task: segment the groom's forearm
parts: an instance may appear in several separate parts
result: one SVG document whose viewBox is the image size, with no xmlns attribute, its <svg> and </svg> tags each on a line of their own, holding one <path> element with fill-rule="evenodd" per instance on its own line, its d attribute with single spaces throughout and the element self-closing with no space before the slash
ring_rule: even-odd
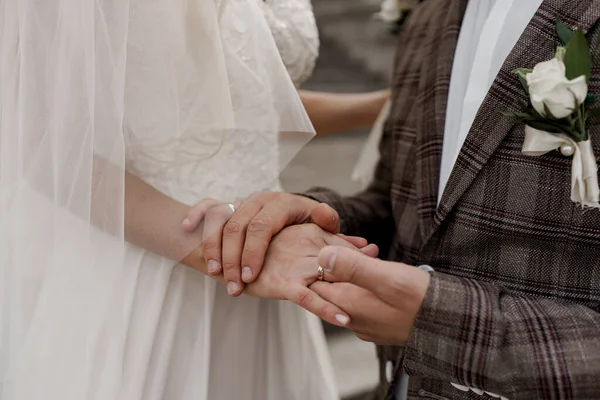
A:
<svg viewBox="0 0 600 400">
<path fill-rule="evenodd" d="M 307 91 L 301 90 L 299 94 L 305 108 L 318 135 L 324 135 L 351 130 L 364 127 L 369 127 L 374 124 L 390 94 L 390 90 L 384 90 L 366 93 L 331 93 Z"/>
<path fill-rule="evenodd" d="M 546 299 L 512 295 L 501 288 L 491 284 L 434 273 L 425 299 L 404 352 L 403 367 L 411 375 L 432 378 L 448 383 L 452 382 L 501 395 L 511 400 L 526 399 L 569 398 L 577 399 L 597 398 L 600 391 L 600 314 L 588 307 Z"/>
</svg>

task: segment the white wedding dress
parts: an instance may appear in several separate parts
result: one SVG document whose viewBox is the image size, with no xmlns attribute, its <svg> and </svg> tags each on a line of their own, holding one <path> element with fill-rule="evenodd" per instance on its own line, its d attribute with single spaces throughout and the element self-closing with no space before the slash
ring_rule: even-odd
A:
<svg viewBox="0 0 600 400">
<path fill-rule="evenodd" d="M 35 126 L 20 126 L 10 116 L 28 112 L 24 105 L 47 101 L 34 96 L 10 97 L 14 94 L 37 90 L 33 84 L 5 92 L 0 103 L 3 151 L 1 155 L 0 229 L 0 299 L 4 299 L 0 313 L 0 399 L 11 400 L 331 400 L 339 398 L 320 320 L 290 302 L 247 297 L 232 298 L 212 279 L 181 265 L 174 265 L 138 247 L 123 243 L 122 259 L 112 236 L 94 232 L 56 206 L 48 207 L 48 199 L 38 195 L 39 190 L 6 185 L 14 179 L 9 148 L 11 135 L 37 131 Z M 45 3 L 52 15 L 68 14 L 63 21 L 78 21 L 94 9 L 97 21 L 88 38 L 99 41 L 99 31 L 112 33 L 108 46 L 96 46 L 97 66 L 81 76 L 86 80 L 102 78 L 99 66 L 109 60 L 107 86 L 117 85 L 117 70 L 124 72 L 123 140 L 125 168 L 171 197 L 189 205 L 209 196 L 229 202 L 268 187 L 276 180 L 283 161 L 275 130 L 253 128 L 273 125 L 272 104 L 264 101 L 278 86 L 265 91 L 261 79 L 271 74 L 252 58 L 258 44 L 269 47 L 263 37 L 258 40 L 249 21 L 258 16 L 258 7 L 244 4 L 247 0 L 203 0 L 201 6 L 187 0 L 153 2 L 98 0 L 84 4 L 83 0 L 55 0 Z M 296 85 L 311 74 L 318 49 L 318 35 L 308 0 L 273 0 L 274 9 L 261 4 Z M 190 49 L 222 59 L 227 75 L 220 89 L 232 91 L 222 104 L 236 110 L 234 124 L 245 129 L 203 130 L 202 113 L 216 103 L 215 91 L 185 78 L 198 76 L 198 67 L 219 75 L 219 69 L 208 69 L 214 58 L 188 56 Z M 46 18 L 41 6 L 22 1 L 17 20 L 9 2 L 0 6 L 8 23 L 0 31 L 7 44 L 14 35 L 24 35 L 28 15 L 34 20 Z M 21 67 L 11 68 L 9 62 L 1 68 L 3 81 L 24 81 L 29 68 L 48 61 L 48 56 L 34 58 L 41 49 L 21 36 Z M 122 54 L 116 36 L 125 30 L 103 30 L 125 14 L 127 57 L 100 57 L 103 53 Z M 41 169 L 39 173 L 55 173 L 43 182 L 65 183 L 58 178 L 60 170 L 67 177 L 74 164 L 60 164 L 60 157 L 52 157 L 57 167 Z M 112 92 L 103 97 L 106 85 L 95 85 L 96 115 L 114 111 L 97 99 L 115 100 Z M 80 160 L 82 152 L 73 155 L 59 146 L 42 146 L 38 150 L 73 156 L 69 161 Z M 207 19 L 214 7 L 214 26 L 181 23 L 189 18 Z M 202 42 L 203 29 L 219 29 L 218 41 Z M 96 147 L 99 152 L 120 144 L 118 136 Z M 68 93 L 48 93 L 49 105 L 68 97 Z M 15 54 L 12 44 L 0 48 L 6 61 Z M 33 28 L 61 29 L 60 25 L 32 23 Z M 225 110 L 210 109 L 211 115 L 223 113 L 222 120 L 231 119 Z M 63 67 L 65 79 L 77 79 L 73 71 Z M 71 221 L 68 230 L 55 220 Z M 281 23 L 282 18 L 296 27 L 298 32 Z M 61 57 L 59 63 L 79 58 Z M 207 77 L 204 86 L 216 83 Z M 67 39 L 74 42 L 81 39 L 71 35 Z M 73 132 L 73 142 L 82 133 Z M 84 252 L 87 244 L 95 251 Z M 84 45 L 81 55 L 89 56 Z M 182 37 L 177 42 L 164 39 Z M 70 84 L 69 90 L 82 90 Z"/>
</svg>

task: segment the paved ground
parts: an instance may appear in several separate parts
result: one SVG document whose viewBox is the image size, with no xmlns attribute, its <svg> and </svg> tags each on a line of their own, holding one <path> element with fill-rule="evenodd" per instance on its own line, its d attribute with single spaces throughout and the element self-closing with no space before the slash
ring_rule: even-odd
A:
<svg viewBox="0 0 600 400">
<path fill-rule="evenodd" d="M 304 88 L 313 90 L 337 92 L 355 92 L 377 90 L 388 86 L 395 44 L 395 39 L 384 24 L 372 19 L 372 15 L 378 10 L 379 0 L 313 0 L 314 7 L 321 36 L 321 55 L 314 75 Z M 330 187 L 344 194 L 350 194 L 359 190 L 359 185 L 351 180 L 351 173 L 367 134 L 365 130 L 314 139 L 296 158 L 284 172 L 282 178 L 284 186 L 288 191 L 299 192 L 315 185 Z M 374 345 L 357 340 L 354 336 L 330 326 L 325 326 L 339 386 L 344 400 L 366 400 L 370 391 L 377 382 L 378 373 Z"/>
</svg>

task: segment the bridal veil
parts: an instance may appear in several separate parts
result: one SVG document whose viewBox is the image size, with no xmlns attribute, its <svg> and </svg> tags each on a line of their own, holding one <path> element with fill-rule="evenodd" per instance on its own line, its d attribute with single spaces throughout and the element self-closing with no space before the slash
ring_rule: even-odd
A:
<svg viewBox="0 0 600 400">
<path fill-rule="evenodd" d="M 211 132 L 215 153 L 228 135 L 248 135 L 261 130 L 279 134 L 279 170 L 315 134 L 282 63 L 270 33 L 255 3 L 243 0 L 0 0 L 0 400 L 102 400 L 122 398 L 124 353 L 132 292 L 128 277 L 124 231 L 124 177 L 128 164 L 128 124 L 143 127 L 149 112 L 161 122 L 148 127 L 144 140 L 155 148 L 193 139 L 195 132 Z M 198 237 L 169 260 L 154 254 L 151 258 L 157 267 L 175 264 L 202 241 Z M 145 86 L 153 86 L 161 96 L 149 96 Z"/>
</svg>

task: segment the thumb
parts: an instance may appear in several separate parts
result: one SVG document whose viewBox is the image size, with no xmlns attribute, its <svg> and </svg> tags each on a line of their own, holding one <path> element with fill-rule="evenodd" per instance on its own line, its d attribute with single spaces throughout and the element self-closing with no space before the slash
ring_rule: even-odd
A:
<svg viewBox="0 0 600 400">
<path fill-rule="evenodd" d="M 311 221 L 322 229 L 331 233 L 338 233 L 340 229 L 339 215 L 335 210 L 325 203 L 321 203 L 313 208 L 311 211 Z"/>
<path fill-rule="evenodd" d="M 390 263 L 377 259 L 371 257 L 361 252 L 348 248 L 333 246 L 328 246 L 321 250 L 318 257 L 318 264 L 325 269 L 324 280 L 331 282 L 346 282 L 351 283 L 376 293 L 380 291 L 386 282 L 394 281 L 394 271 L 399 270 L 396 268 L 390 268 Z"/>
</svg>

